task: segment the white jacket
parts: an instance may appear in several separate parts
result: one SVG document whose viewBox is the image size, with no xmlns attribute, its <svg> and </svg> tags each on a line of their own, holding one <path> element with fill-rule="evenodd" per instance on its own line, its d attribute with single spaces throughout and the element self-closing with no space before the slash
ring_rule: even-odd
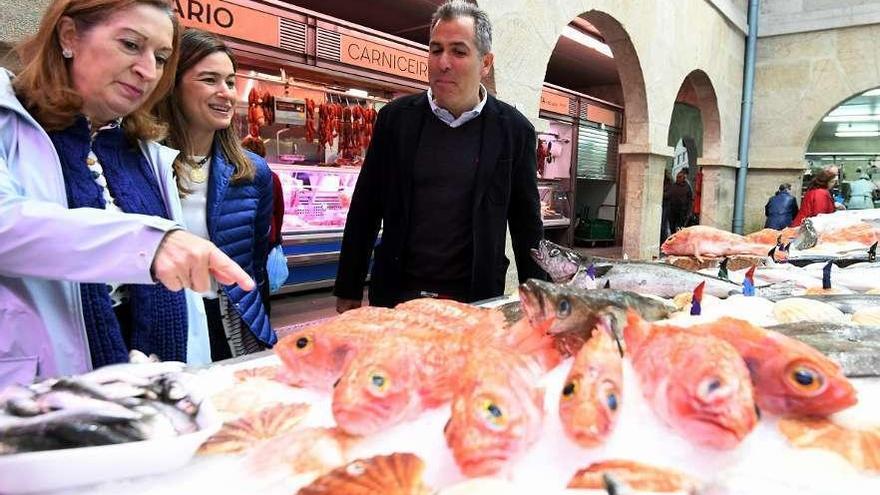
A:
<svg viewBox="0 0 880 495">
<path fill-rule="evenodd" d="M 22 106 L 14 93 L 11 83 L 12 74 L 0 68 L 0 387 L 10 383 L 28 383 L 37 378 L 86 372 L 92 368 L 82 313 L 79 283 L 115 282 L 144 284 L 152 282 L 150 267 L 157 248 L 166 232 L 183 224 L 183 216 L 171 166 L 178 152 L 154 143 L 141 143 L 141 149 L 152 165 L 172 220 L 143 215 L 126 214 L 90 208 L 69 209 L 58 156 L 47 134 Z M 187 291 L 189 333 L 187 359 L 192 365 L 210 362 L 206 317 L 200 295 Z"/>
</svg>

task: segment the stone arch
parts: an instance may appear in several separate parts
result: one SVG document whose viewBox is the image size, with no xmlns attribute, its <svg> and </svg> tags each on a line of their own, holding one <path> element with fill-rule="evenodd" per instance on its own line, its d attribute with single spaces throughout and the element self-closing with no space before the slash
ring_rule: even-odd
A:
<svg viewBox="0 0 880 495">
<path fill-rule="evenodd" d="M 679 89 L 675 102 L 687 104 L 699 110 L 702 122 L 702 149 L 697 151 L 704 161 L 710 163 L 719 163 L 721 156 L 721 123 L 718 102 L 714 87 L 708 75 L 702 70 L 696 69 L 689 73 L 684 79 Z"/>
<path fill-rule="evenodd" d="M 605 12 L 597 10 L 590 10 L 578 16 L 583 18 L 599 29 L 605 39 L 606 44 L 610 47 L 615 59 L 624 99 L 624 125 L 623 142 L 633 146 L 648 146 L 650 138 L 648 105 L 644 77 L 638 55 L 631 39 L 621 22 L 611 15 Z"/>
<path fill-rule="evenodd" d="M 809 128 L 809 132 L 803 142 L 802 150 L 807 151 L 812 140 L 823 120 L 826 116 L 838 107 L 853 98 L 873 89 L 880 89 L 880 81 L 877 81 L 841 99 L 837 100 L 829 106 L 825 108 L 824 113 L 813 119 L 812 127 Z M 818 104 L 816 110 L 817 112 L 821 110 Z M 830 98 L 825 98 L 824 101 L 830 100 Z M 810 122 L 810 120 L 805 120 L 806 122 Z"/>
</svg>

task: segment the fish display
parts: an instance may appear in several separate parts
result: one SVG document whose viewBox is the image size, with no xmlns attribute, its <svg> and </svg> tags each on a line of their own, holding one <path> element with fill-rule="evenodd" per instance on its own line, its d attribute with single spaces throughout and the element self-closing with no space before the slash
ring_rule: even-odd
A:
<svg viewBox="0 0 880 495">
<path fill-rule="evenodd" d="M 490 347 L 480 351 L 479 359 L 469 359 L 460 374 L 460 383 L 453 398 L 450 418 L 444 429 L 446 441 L 461 472 L 470 477 L 493 475 L 503 470 L 509 463 L 518 458 L 538 439 L 543 421 L 544 392 L 539 383 L 543 372 L 532 358 L 500 349 Z"/>
<path fill-rule="evenodd" d="M 754 386 L 756 403 L 761 410 L 776 414 L 826 416 L 854 405 L 858 401 L 855 390 L 838 363 L 806 344 L 776 331 L 764 329 L 739 319 L 724 317 L 712 322 L 690 326 L 679 331 L 712 336 L 721 339 L 733 346 L 747 365 Z"/>
<path fill-rule="evenodd" d="M 880 376 L 880 327 L 874 327 L 850 323 L 814 322 L 800 322 L 771 326 L 768 329 L 790 336 L 816 349 L 829 358 L 840 364 L 845 375 L 851 377 L 871 377 Z"/>
<path fill-rule="evenodd" d="M 554 366 L 559 360 L 552 338 L 533 328 L 527 321 L 507 327 L 500 326 L 496 320 L 502 313 L 480 310 L 480 318 L 458 325 L 462 330 L 445 333 L 415 325 L 403 330 L 363 344 L 359 352 L 354 353 L 344 366 L 340 377 L 333 387 L 332 409 L 337 425 L 345 432 L 355 435 L 369 435 L 418 416 L 424 411 L 448 403 L 461 385 L 462 373 L 469 361 L 482 359 L 490 347 L 496 353 L 525 353 L 543 369 Z M 466 321 L 468 311 L 473 312 L 474 306 L 456 307 L 462 303 L 428 300 L 418 303 L 422 316 L 437 319 L 447 318 L 453 322 Z M 404 303 L 393 310 L 405 312 L 413 308 L 413 303 Z M 441 316 L 455 312 L 458 316 Z"/>
<path fill-rule="evenodd" d="M 756 427 L 757 419 L 753 388 L 746 364 L 734 347 L 728 343 L 711 335 L 688 333 L 676 329 L 653 324 L 644 320 L 634 311 L 630 310 L 627 315 L 627 322 L 624 332 L 628 355 L 636 372 L 643 394 L 657 415 L 680 435 L 697 444 L 718 449 L 733 449 Z"/>
<path fill-rule="evenodd" d="M 0 454 L 5 454 L 114 444 L 171 437 L 194 432 L 199 428 L 195 419 L 202 399 L 191 396 L 187 383 L 190 376 L 182 372 L 166 371 L 167 367 L 144 364 L 125 364 L 106 367 L 94 372 L 74 377 L 52 378 L 26 387 L 14 385 L 0 391 Z"/>
<path fill-rule="evenodd" d="M 618 332 L 624 322 L 626 309 L 633 308 L 650 321 L 668 318 L 677 308 L 670 302 L 660 299 L 640 295 L 635 293 L 605 289 L 586 291 L 569 286 L 531 279 L 520 285 L 519 292 L 523 310 L 534 329 L 553 335 L 556 339 L 557 349 L 565 355 L 575 354 L 589 337 L 599 321 L 599 317 L 610 313 L 613 331 Z"/>
<path fill-rule="evenodd" d="M 589 340 L 577 354 L 564 383 L 559 403 L 559 414 L 565 435 L 583 447 L 593 447 L 602 443 L 610 434 L 616 422 L 623 399 L 623 382 L 622 359 L 618 343 L 614 341 L 609 323 L 600 321 Z"/>
<path fill-rule="evenodd" d="M 661 253 L 669 255 L 693 256 L 700 260 L 703 256 L 719 257 L 748 254 L 762 256 L 766 256 L 769 248 L 764 244 L 758 244 L 748 241 L 745 237 L 708 226 L 697 225 L 679 230 L 668 237 L 661 247 Z"/>
<path fill-rule="evenodd" d="M 339 378 L 347 361 L 355 355 L 357 350 L 382 340 L 390 335 L 417 328 L 437 335 L 462 333 L 477 325 L 496 329 L 499 335 L 506 335 L 507 321 L 502 313 L 453 301 L 433 299 L 417 299 L 403 304 L 396 308 L 364 307 L 349 311 L 320 324 L 302 328 L 280 339 L 274 350 L 285 366 L 284 380 L 292 384 L 322 390 L 329 390 Z"/>
<path fill-rule="evenodd" d="M 765 228 L 763 229 L 744 236 L 746 240 L 752 243 L 765 245 L 769 247 L 779 245 L 785 245 L 792 241 L 796 236 L 799 228 L 793 227 L 789 227 L 781 230 L 777 230 L 769 228 Z"/>
</svg>

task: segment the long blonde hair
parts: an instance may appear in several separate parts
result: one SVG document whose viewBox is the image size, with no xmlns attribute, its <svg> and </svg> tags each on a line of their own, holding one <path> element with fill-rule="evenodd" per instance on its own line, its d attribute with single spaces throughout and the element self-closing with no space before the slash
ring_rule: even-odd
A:
<svg viewBox="0 0 880 495">
<path fill-rule="evenodd" d="M 174 88 L 157 107 L 158 116 L 169 125 L 169 129 L 166 144 L 182 151 L 173 165 L 178 187 L 182 194 L 192 192 L 186 186 L 190 178 L 190 171 L 196 164 L 190 156 L 192 152 L 192 144 L 187 132 L 188 124 L 182 110 L 180 80 L 185 73 L 207 56 L 219 52 L 225 53 L 230 59 L 233 65 L 233 69 L 237 71 L 237 63 L 231 51 L 220 38 L 213 34 L 202 30 L 190 28 L 185 30 L 181 37 L 180 50 L 180 59 L 177 70 Z M 228 161 L 236 169 L 231 179 L 233 183 L 253 181 L 256 171 L 255 166 L 247 157 L 238 140 L 234 125 L 231 121 L 229 126 L 215 132 L 215 139 Z"/>
<path fill-rule="evenodd" d="M 47 8 L 36 34 L 18 45 L 15 49 L 24 66 L 13 83 L 17 95 L 28 110 L 46 131 L 62 130 L 72 125 L 82 108 L 83 98 L 73 87 L 67 60 L 63 56 L 57 28 L 62 17 L 69 17 L 74 21 L 79 32 L 85 32 L 100 24 L 117 12 L 141 4 L 153 6 L 168 13 L 174 29 L 172 53 L 165 66 L 164 72 L 152 93 L 141 107 L 124 118 L 123 127 L 131 139 L 157 140 L 164 136 L 165 128 L 152 114 L 153 108 L 172 87 L 178 59 L 179 43 L 179 24 L 169 0 L 54 0 Z"/>
</svg>

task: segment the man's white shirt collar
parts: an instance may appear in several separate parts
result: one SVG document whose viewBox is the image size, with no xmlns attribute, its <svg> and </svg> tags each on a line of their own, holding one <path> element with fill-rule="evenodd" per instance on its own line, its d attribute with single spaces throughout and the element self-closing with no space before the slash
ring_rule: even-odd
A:
<svg viewBox="0 0 880 495">
<path fill-rule="evenodd" d="M 453 128 L 461 126 L 479 116 L 487 101 L 487 91 L 481 83 L 479 90 L 480 90 L 480 100 L 474 108 L 461 114 L 457 119 L 447 110 L 438 106 L 433 97 L 431 88 L 429 87 L 427 94 L 432 112 L 444 123 Z"/>
</svg>

